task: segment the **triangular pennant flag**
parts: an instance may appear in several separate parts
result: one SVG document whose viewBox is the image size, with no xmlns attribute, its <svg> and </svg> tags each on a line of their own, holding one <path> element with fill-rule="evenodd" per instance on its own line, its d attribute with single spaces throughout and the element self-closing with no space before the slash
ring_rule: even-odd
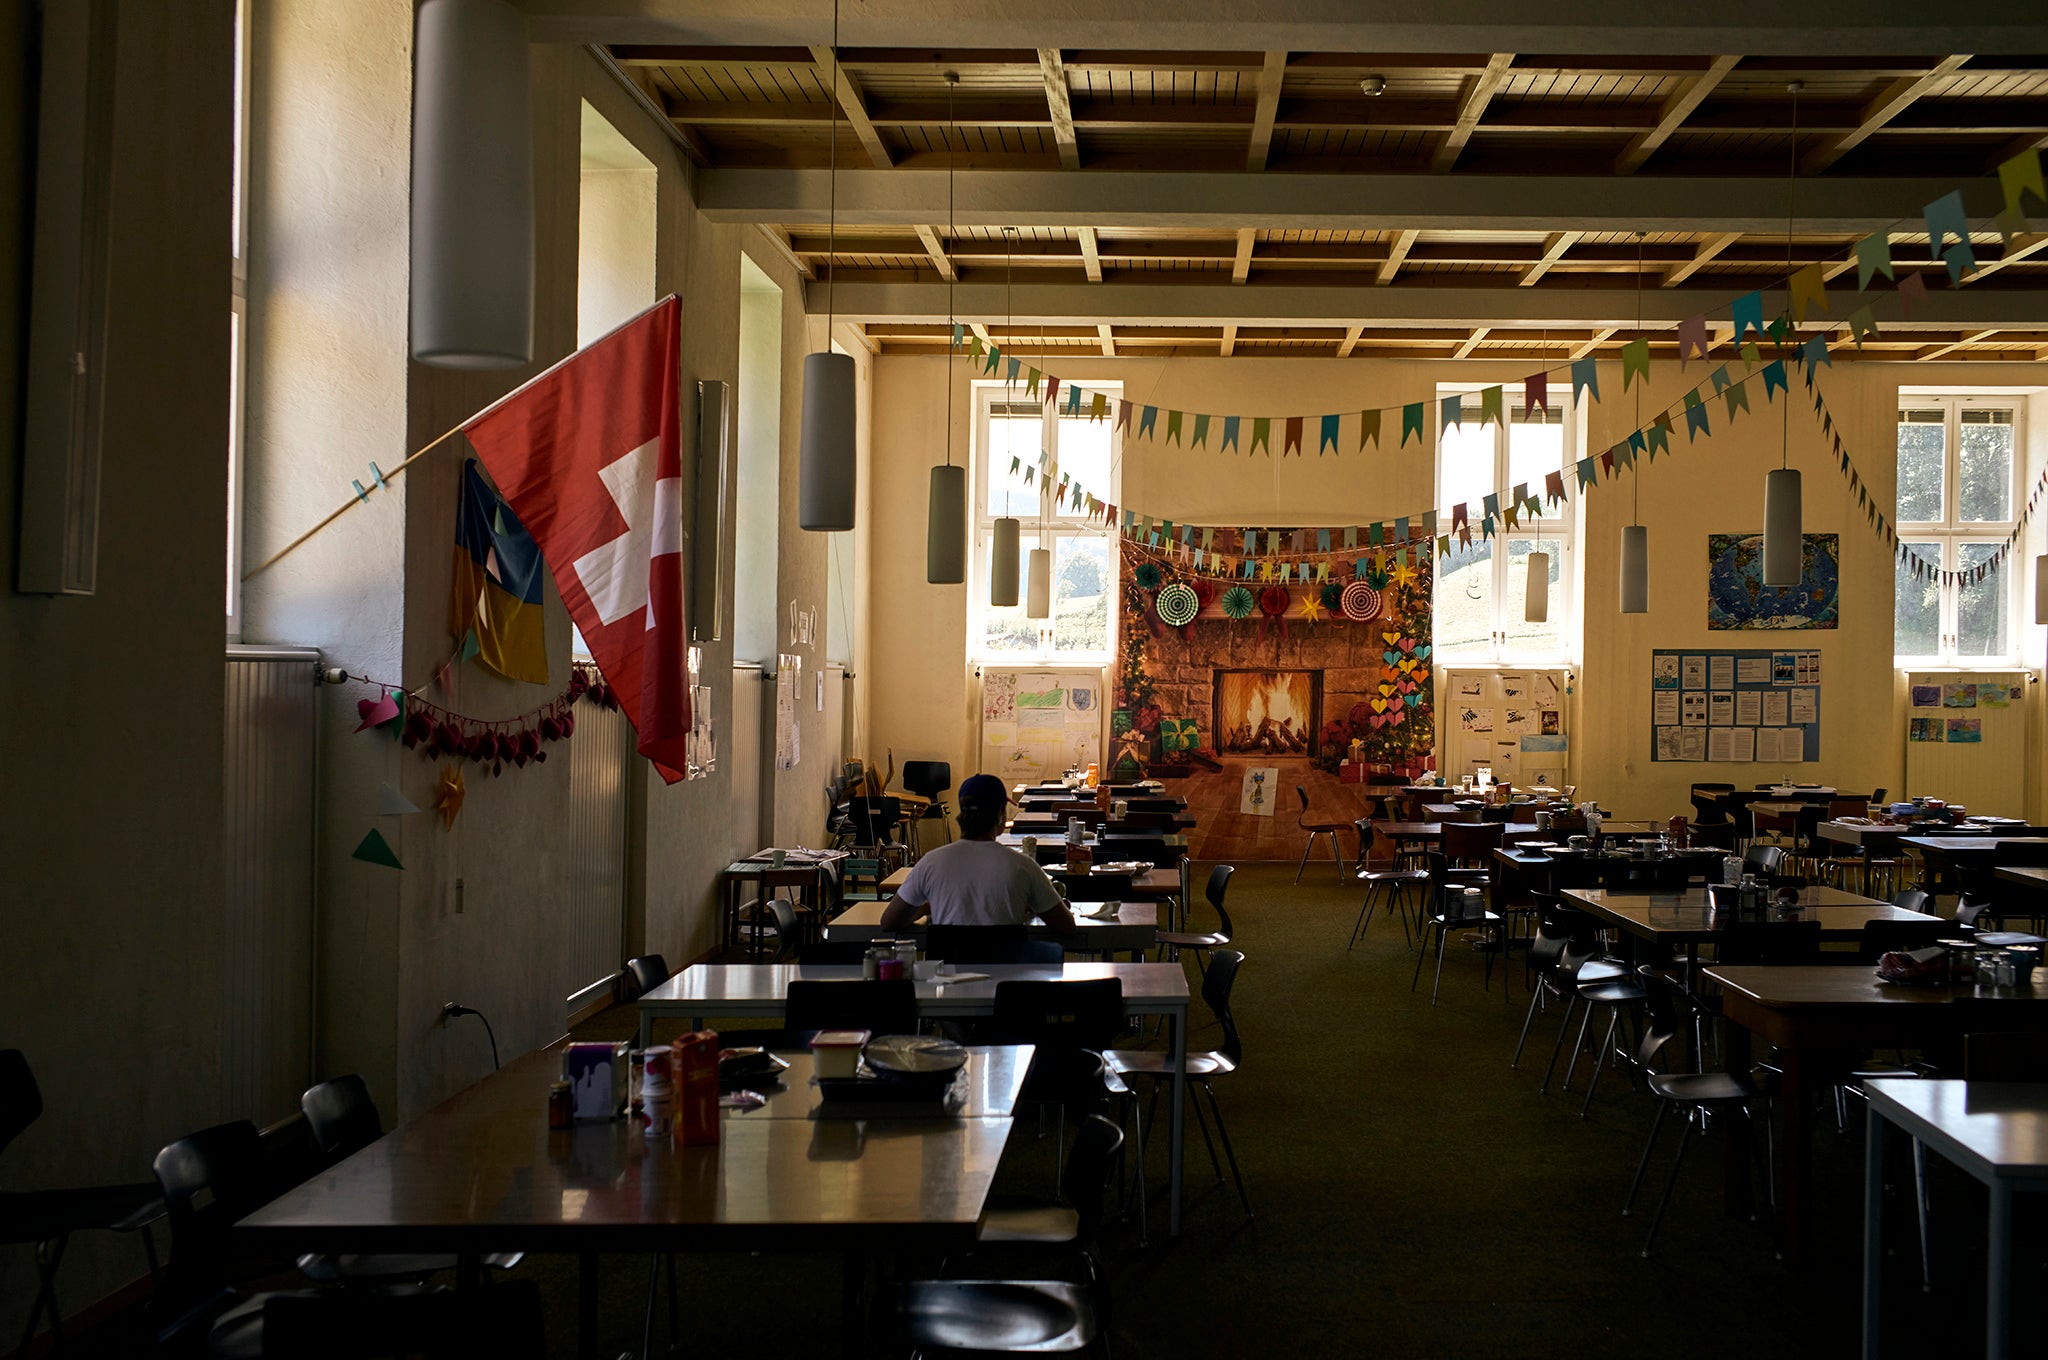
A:
<svg viewBox="0 0 2048 1360">
<path fill-rule="evenodd" d="M 971 357 L 979 358 L 984 352 L 983 342 L 978 334 L 971 341 L 968 352 Z"/>
<path fill-rule="evenodd" d="M 984 372 L 994 372 L 997 368 L 1002 355 L 1000 349 L 994 346 L 990 346 L 987 351 Z"/>
<path fill-rule="evenodd" d="M 1923 209 L 1923 217 L 1928 235 L 1931 258 L 1937 260 L 1945 259 L 1948 238 L 1953 237 L 1957 242 L 1967 245 L 1969 237 L 1968 218 L 1958 189 L 1929 202 Z"/>
<path fill-rule="evenodd" d="M 1130 425 L 1134 404 L 1127 400 L 1119 399 L 1117 403 L 1117 415 L 1114 429 L 1122 431 L 1128 431 Z"/>
<path fill-rule="evenodd" d="M 1010 356 L 1007 360 L 1005 376 L 1006 381 L 1014 382 L 1019 375 L 1021 364 L 1019 359 Z"/>
<path fill-rule="evenodd" d="M 1702 402 L 1696 389 L 1685 394 L 1685 416 L 1687 425 L 1688 443 L 1692 442 L 1700 433 L 1711 434 L 1708 421 L 1709 409 Z"/>
<path fill-rule="evenodd" d="M 1672 429 L 1668 413 L 1661 413 L 1645 432 L 1647 449 L 1652 462 L 1659 452 L 1669 454 L 1669 440 Z"/>
<path fill-rule="evenodd" d="M 1554 504 L 1562 499 L 1564 495 L 1561 471 L 1546 473 L 1545 486 L 1545 496 L 1550 503 Z"/>
<path fill-rule="evenodd" d="M 1238 446 L 1240 417 L 1227 415 L 1224 419 L 1224 426 L 1220 451 L 1229 452 Z"/>
<path fill-rule="evenodd" d="M 1853 340 L 1860 349 L 1866 337 L 1873 339 L 1879 338 L 1879 330 L 1870 305 L 1866 304 L 1850 314 L 1847 321 Z"/>
<path fill-rule="evenodd" d="M 1189 445 L 1206 447 L 1211 418 L 1208 414 L 1197 413 L 1193 434 Z"/>
<path fill-rule="evenodd" d="M 1338 450 L 1337 443 L 1341 420 L 1341 415 L 1327 414 L 1320 418 L 1318 450 L 1319 458 L 1326 450 L 1335 454 Z"/>
<path fill-rule="evenodd" d="M 1482 427 L 1489 422 L 1498 427 L 1504 424 L 1504 398 L 1502 389 L 1498 384 L 1483 389 L 1481 393 L 1481 421 Z"/>
<path fill-rule="evenodd" d="M 1728 386 L 1724 393 L 1727 411 L 1731 420 L 1738 409 L 1745 411 L 1750 410 L 1746 383 Z"/>
<path fill-rule="evenodd" d="M 352 859 L 400 870 L 404 867 L 395 852 L 378 830 L 372 827 L 352 853 Z"/>
<path fill-rule="evenodd" d="M 1597 480 L 1597 463 L 1591 456 L 1579 460 L 1576 468 L 1580 486 L 1583 488 L 1593 486 Z"/>
<path fill-rule="evenodd" d="M 1548 415 L 1547 400 L 1547 371 L 1530 374 L 1524 381 L 1525 396 L 1524 401 L 1525 409 L 1531 411 L 1541 411 Z"/>
<path fill-rule="evenodd" d="M 1181 440 L 1184 413 L 1178 410 L 1169 410 L 1168 415 L 1166 443 L 1178 445 Z"/>
<path fill-rule="evenodd" d="M 377 815 L 400 816 L 418 813 L 421 809 L 404 796 L 398 789 L 387 782 L 380 784 L 378 799 Z"/>
<path fill-rule="evenodd" d="M 1783 360 L 1773 360 L 1762 369 L 1762 374 L 1767 402 L 1771 400 L 1775 391 L 1788 389 L 1788 381 Z"/>
<path fill-rule="evenodd" d="M 1827 349 L 1826 336 L 1816 335 L 1803 344 L 1800 349 L 1800 359 L 1805 371 L 1806 380 L 1811 381 L 1819 365 L 1825 364 L 1831 367 L 1832 361 Z"/>
<path fill-rule="evenodd" d="M 1026 395 L 1033 398 L 1037 398 L 1041 377 L 1044 376 L 1040 370 L 1033 368 L 1027 370 L 1027 376 Z"/>
<path fill-rule="evenodd" d="M 1696 353 L 1700 359 L 1706 358 L 1709 346 L 1709 337 L 1706 318 L 1703 312 L 1680 320 L 1677 330 L 1679 356 L 1682 370 L 1690 357 Z"/>
<path fill-rule="evenodd" d="M 1976 262 L 1972 243 L 1966 238 L 1947 248 L 1942 257 L 1953 286 L 1960 286 L 1966 275 L 1976 271 Z"/>
<path fill-rule="evenodd" d="M 1816 307 L 1823 313 L 1829 312 L 1823 275 L 1818 263 L 1807 266 L 1792 274 L 1788 282 L 1791 310 L 1795 323 L 1803 323 L 1810 309 Z"/>
<path fill-rule="evenodd" d="M 1572 363 L 1570 371 L 1573 390 L 1573 399 L 1575 403 L 1589 391 L 1594 402 L 1600 401 L 1597 378 L 1597 364 L 1593 357 L 1589 356 Z"/>
<path fill-rule="evenodd" d="M 1423 402 L 1405 404 L 1402 409 L 1402 435 L 1399 446 L 1404 449 L 1412 433 L 1419 441 L 1423 435 L 1425 418 Z"/>
<path fill-rule="evenodd" d="M 1282 456 L 1290 452 L 1299 456 L 1305 418 L 1300 416 L 1292 416 L 1285 419 Z"/>
<path fill-rule="evenodd" d="M 1752 330 L 1762 335 L 1762 299 L 1760 291 L 1753 291 L 1734 300 L 1730 306 L 1730 317 L 1734 327 L 1733 343 L 1740 347 L 1746 334 Z"/>
<path fill-rule="evenodd" d="M 1926 283 L 1919 273 L 1912 273 L 1899 280 L 1897 290 L 1903 312 L 1910 317 L 1916 304 L 1924 301 L 1926 293 Z"/>
<path fill-rule="evenodd" d="M 1143 408 L 1139 421 L 1138 434 L 1139 439 L 1148 439 L 1153 437 L 1158 411 L 1156 406 L 1148 405 Z"/>
<path fill-rule="evenodd" d="M 1462 395 L 1454 394 L 1441 398 L 1441 420 L 1440 429 L 1447 429 L 1454 425 L 1462 426 Z"/>
<path fill-rule="evenodd" d="M 1092 394 L 1090 404 L 1088 418 L 1092 421 L 1100 421 L 1108 415 L 1106 394 L 1098 391 Z"/>
<path fill-rule="evenodd" d="M 1650 357 L 1648 338 L 1640 337 L 1623 345 L 1621 352 L 1622 381 L 1624 393 L 1629 391 L 1635 379 L 1639 376 L 1646 381 L 1649 373 Z"/>
<path fill-rule="evenodd" d="M 1361 452 L 1369 439 L 1377 448 L 1380 439 L 1381 423 L 1381 411 L 1377 409 L 1360 411 L 1360 427 L 1358 448 Z"/>
<path fill-rule="evenodd" d="M 1881 231 L 1862 238 L 1855 243 L 1854 250 L 1857 266 L 1859 291 L 1866 291 L 1873 276 L 1881 272 L 1887 279 L 1896 279 L 1889 244 L 1889 231 Z"/>
<path fill-rule="evenodd" d="M 1997 170 L 2006 212 L 2018 212 L 2022 210 L 2023 195 L 2029 191 L 2039 200 L 2048 206 L 2048 187 L 2044 187 L 2042 162 L 2039 148 L 2030 147 L 1998 165 Z"/>
<path fill-rule="evenodd" d="M 1355 549 L 1358 544 L 1358 526 L 1349 526 L 1344 529 L 1342 541 L 1342 546 L 1348 550 Z"/>
</svg>

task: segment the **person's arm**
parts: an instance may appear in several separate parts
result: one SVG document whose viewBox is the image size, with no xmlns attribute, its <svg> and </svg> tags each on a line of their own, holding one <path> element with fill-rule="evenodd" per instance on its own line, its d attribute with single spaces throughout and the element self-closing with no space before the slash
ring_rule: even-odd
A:
<svg viewBox="0 0 2048 1360">
<path fill-rule="evenodd" d="M 880 918 L 880 927 L 885 930 L 898 930 L 910 926 L 926 914 L 929 904 L 929 896 L 925 889 L 922 863 L 912 866 L 904 881 L 885 907 Z"/>
<path fill-rule="evenodd" d="M 1074 917 L 1041 867 L 1033 861 L 1027 890 L 1032 915 L 1043 922 L 1062 938 L 1072 936 L 1078 927 Z"/>
</svg>

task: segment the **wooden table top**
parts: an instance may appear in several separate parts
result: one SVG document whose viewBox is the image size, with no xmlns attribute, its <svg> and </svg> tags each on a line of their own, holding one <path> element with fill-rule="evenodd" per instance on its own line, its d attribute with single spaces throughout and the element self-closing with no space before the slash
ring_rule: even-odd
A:
<svg viewBox="0 0 2048 1360">
<path fill-rule="evenodd" d="M 496 1250 L 649 1252 L 682 1248 L 861 1247 L 878 1239 L 935 1243 L 970 1243 L 1012 1123 L 1008 1117 L 908 1117 L 881 1119 L 733 1116 L 723 1118 L 721 1144 L 686 1147 L 644 1137 L 638 1125 L 623 1120 L 548 1129 L 547 1087 L 560 1073 L 561 1051 L 547 1048 L 519 1059 L 243 1219 L 235 1232 L 252 1246 L 294 1250 L 448 1252 Z"/>
<path fill-rule="evenodd" d="M 772 1119 L 823 1120 L 858 1117 L 864 1119 L 933 1118 L 943 1116 L 962 1119 L 1005 1118 L 1014 1115 L 1034 1050 L 1028 1045 L 1014 1046 L 971 1046 L 965 1071 L 941 1102 L 878 1101 L 825 1101 L 813 1080 L 815 1069 L 812 1054 L 806 1050 L 779 1052 L 791 1066 L 774 1082 L 765 1081 L 745 1088 L 767 1097 L 767 1104 L 752 1110 L 725 1110 L 726 1122 Z M 734 1032 L 729 1042 L 745 1043 L 745 1032 Z"/>
<path fill-rule="evenodd" d="M 1064 843 L 1064 828 L 1051 828 L 1043 835 L 1031 830 L 1001 832 L 997 837 L 998 843 L 1014 848 L 1021 848 L 1027 837 L 1042 845 Z M 1162 829 L 1157 831 L 1139 830 L 1111 833 L 1108 839 L 1111 844 L 1120 839 L 1161 840 L 1170 846 L 1186 846 L 1187 837 L 1179 833 Z M 1105 839 L 1092 831 L 1083 836 L 1082 844 L 1092 850 Z"/>
<path fill-rule="evenodd" d="M 1561 891 L 1561 897 L 1640 937 L 1670 941 L 1709 941 L 1718 933 L 1709 924 L 1708 895 L 1704 889 L 1664 892 L 1571 888 Z M 1774 912 L 1760 920 L 1780 924 L 1819 919 L 1823 940 L 1857 940 L 1865 923 L 1873 921 L 1933 921 L 1938 919 L 1877 900 L 1829 887 L 1809 887 L 1800 891 L 1801 912 L 1795 917 L 1780 917 Z"/>
<path fill-rule="evenodd" d="M 1122 984 L 1126 1010 L 1133 1014 L 1184 1013 L 1188 1006 L 1187 977 L 1180 963 L 1066 963 L 1058 967 L 989 965 L 966 970 L 987 976 L 974 981 L 949 982 L 946 976 L 914 983 L 920 1014 L 935 1017 L 987 1016 L 993 1012 L 995 986 L 1007 980 L 1089 980 L 1116 977 Z M 699 964 L 687 968 L 639 998 L 641 1012 L 662 1015 L 781 1017 L 789 982 L 800 979 L 849 980 L 863 976 L 859 965 Z"/>
<path fill-rule="evenodd" d="M 1071 938 L 1059 937 L 1050 927 L 1032 921 L 1029 933 L 1035 938 L 1059 939 L 1069 948 L 1080 952 L 1121 951 L 1150 948 L 1156 941 L 1158 907 L 1152 902 L 1126 901 L 1114 920 L 1077 915 L 1078 934 Z M 824 927 L 827 940 L 865 941 L 881 933 L 880 919 L 885 902 L 861 902 L 852 904 Z M 921 940 L 925 937 L 923 924 L 909 930 Z M 899 938 L 906 932 L 899 930 L 893 933 Z"/>
<path fill-rule="evenodd" d="M 1155 897 L 1175 895 L 1180 891 L 1181 882 L 1178 870 L 1153 867 L 1133 876 L 1132 894 Z M 898 869 L 882 881 L 881 890 L 893 893 L 907 880 L 909 869 Z M 1073 899 L 1084 902 L 1108 900 L 1104 898 L 1084 895 Z M 844 922 L 849 918 L 843 913 L 835 922 Z M 1049 866 L 1051 870 L 1060 866 Z M 862 904 L 855 904 L 855 909 Z"/>
<path fill-rule="evenodd" d="M 1441 821 L 1385 821 L 1375 820 L 1370 823 L 1374 831 L 1394 840 L 1441 840 L 1444 825 L 1470 825 L 1465 823 L 1445 823 Z M 1540 831 L 1532 824 L 1508 823 L 1503 824 L 1505 839 L 1512 840 L 1549 838 L 1550 833 Z"/>
<path fill-rule="evenodd" d="M 1975 1163 L 1979 1173 L 2035 1179 L 2048 1174 L 2048 1085 L 2029 1083 L 1975 1083 L 1953 1079 L 1880 1079 L 1863 1083 L 1875 1111 L 1959 1164 Z"/>
<path fill-rule="evenodd" d="M 1996 877 L 2001 880 L 2039 889 L 2048 889 L 2048 867 L 2018 866 L 2000 866 L 1995 869 Z"/>
<path fill-rule="evenodd" d="M 1975 987 L 1901 986 L 1880 982 L 1873 968 L 1823 965 L 1711 965 L 1704 974 L 1720 984 L 1724 993 L 1772 1010 L 1825 1010 L 1846 1007 L 1895 1009 L 1946 1005 L 1955 999 L 1975 997 Z"/>
<path fill-rule="evenodd" d="M 1011 818 L 1009 826 L 1011 834 L 1022 834 L 1026 832 L 1062 832 L 1069 818 L 1066 814 L 1050 813 L 1020 812 Z M 1161 832 L 1191 829 L 1197 825 L 1197 818 L 1183 812 L 1178 814 L 1132 814 L 1151 816 L 1155 815 L 1168 817 L 1169 825 L 1158 827 Z M 1117 823 L 1120 828 L 1127 823 Z M 1135 831 L 1144 828 L 1130 828 Z"/>
<path fill-rule="evenodd" d="M 1971 835 L 1938 834 L 1934 835 L 1910 835 L 1902 837 L 1900 843 L 1940 855 L 1961 856 L 1983 856 L 1995 853 L 2000 846 L 2010 844 L 2048 844 L 2048 838 L 2035 836 Z"/>
</svg>

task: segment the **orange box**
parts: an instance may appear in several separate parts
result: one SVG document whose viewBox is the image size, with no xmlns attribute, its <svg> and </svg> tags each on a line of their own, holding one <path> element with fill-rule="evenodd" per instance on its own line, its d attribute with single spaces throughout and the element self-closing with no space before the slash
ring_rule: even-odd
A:
<svg viewBox="0 0 2048 1360">
<path fill-rule="evenodd" d="M 678 1037 L 672 1043 L 671 1075 L 676 1091 L 674 1140 L 681 1145 L 708 1145 L 720 1142 L 719 1071 L 720 1038 L 714 1031 L 698 1031 Z"/>
</svg>

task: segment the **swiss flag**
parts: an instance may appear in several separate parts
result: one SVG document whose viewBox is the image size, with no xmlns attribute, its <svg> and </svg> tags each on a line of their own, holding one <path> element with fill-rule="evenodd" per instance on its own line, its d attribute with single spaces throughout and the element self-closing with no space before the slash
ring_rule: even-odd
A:
<svg viewBox="0 0 2048 1360">
<path fill-rule="evenodd" d="M 679 434 L 679 302 L 673 295 L 558 365 L 463 427 L 505 498 L 539 545 L 569 611 L 637 734 L 637 745 L 670 784 L 683 778 L 691 720 L 683 587 Z"/>
</svg>

